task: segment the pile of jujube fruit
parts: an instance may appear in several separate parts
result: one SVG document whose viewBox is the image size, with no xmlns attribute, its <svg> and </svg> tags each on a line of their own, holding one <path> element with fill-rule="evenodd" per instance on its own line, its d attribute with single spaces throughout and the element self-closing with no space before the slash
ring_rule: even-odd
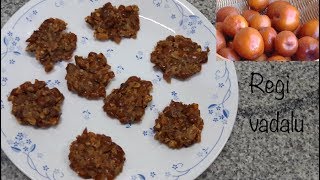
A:
<svg viewBox="0 0 320 180">
<path fill-rule="evenodd" d="M 300 13 L 297 8 L 286 1 L 256 0 L 248 0 L 249 10 L 244 10 L 241 15 L 237 8 L 229 6 L 219 9 L 216 18 L 216 25 L 217 53 L 227 59 L 234 61 L 246 60 L 257 61 L 311 61 L 319 59 L 319 19 L 314 19 L 309 21 L 304 24 L 300 23 Z"/>
</svg>

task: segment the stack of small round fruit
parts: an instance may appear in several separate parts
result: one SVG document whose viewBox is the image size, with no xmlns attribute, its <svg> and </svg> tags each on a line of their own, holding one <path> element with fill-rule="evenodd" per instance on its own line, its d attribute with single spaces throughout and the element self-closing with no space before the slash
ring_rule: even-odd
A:
<svg viewBox="0 0 320 180">
<path fill-rule="evenodd" d="M 219 9 L 217 13 L 216 25 L 217 51 L 218 54 L 227 59 L 234 61 L 244 60 L 261 61 L 289 61 L 293 60 L 302 61 L 310 61 L 319 59 L 319 20 L 315 19 L 311 20 L 304 24 L 301 24 L 300 19 L 300 13 L 297 8 L 286 1 L 258 0 L 248 0 L 249 10 L 244 10 L 241 15 L 237 8 L 229 6 Z"/>
</svg>

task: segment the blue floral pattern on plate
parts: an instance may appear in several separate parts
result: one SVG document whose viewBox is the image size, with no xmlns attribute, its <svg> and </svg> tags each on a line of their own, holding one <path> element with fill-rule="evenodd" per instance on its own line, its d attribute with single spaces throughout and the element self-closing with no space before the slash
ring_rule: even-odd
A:
<svg viewBox="0 0 320 180">
<path fill-rule="evenodd" d="M 81 38 L 81 42 L 80 40 L 81 44 L 83 44 L 83 45 L 87 44 L 88 40 L 89 42 L 89 38 L 85 36 L 82 36 Z"/>
<path fill-rule="evenodd" d="M 116 74 L 120 74 L 125 70 L 123 66 L 122 65 L 118 65 L 116 69 Z"/>
<path fill-rule="evenodd" d="M 152 83 L 155 84 L 160 84 L 162 81 L 162 75 L 160 74 L 155 74 L 155 76 L 153 80 L 152 78 Z"/>
<path fill-rule="evenodd" d="M 62 83 L 58 80 L 48 80 L 46 81 L 47 87 L 49 87 L 51 89 L 60 85 Z"/>
<path fill-rule="evenodd" d="M 20 40 L 20 37 L 14 35 L 12 31 L 9 31 L 2 39 L 4 46 L 3 46 L 4 48 L 1 48 L 1 60 L 5 58 L 9 53 L 13 53 L 15 55 L 21 55 L 22 48 L 21 47 L 19 44 Z M 2 50 L 4 49 L 4 51 Z"/>
<path fill-rule="evenodd" d="M 29 139 L 27 135 L 19 131 L 13 140 L 7 140 L 8 145 L 11 147 L 12 151 L 18 154 L 20 153 L 23 154 L 29 167 L 34 171 L 42 178 L 50 180 L 54 180 L 63 178 L 64 177 L 64 173 L 59 169 L 52 169 L 46 164 L 41 165 L 37 164 L 36 164 L 31 155 L 35 152 L 37 147 L 35 143 L 33 143 L 31 139 Z M 6 136 L 2 130 L 1 128 L 2 133 Z"/>
<path fill-rule="evenodd" d="M 171 93 L 172 99 L 173 100 L 175 101 L 179 101 L 178 93 L 176 91 L 172 91 Z"/>
<path fill-rule="evenodd" d="M 226 124 L 229 116 L 229 110 L 225 106 L 226 100 L 227 102 L 231 95 L 231 83 L 229 71 L 226 65 L 225 67 L 223 70 L 223 71 L 218 70 L 215 74 L 216 77 L 215 78 L 218 82 L 218 88 L 224 88 L 225 92 L 226 92 L 223 97 L 222 101 L 218 103 L 212 104 L 208 106 L 208 111 L 210 115 L 212 115 L 213 120 L 214 122 L 219 121 L 221 121 Z"/>
<path fill-rule="evenodd" d="M 140 61 L 144 58 L 144 53 L 142 51 L 138 51 L 136 57 L 137 60 Z"/>
<path fill-rule="evenodd" d="M 64 4 L 65 3 L 64 0 L 59 0 L 55 1 L 55 6 L 58 7 L 62 7 Z"/>
<path fill-rule="evenodd" d="M 114 52 L 114 50 L 110 48 L 108 49 L 107 49 L 106 53 L 106 57 L 111 57 Z"/>
<path fill-rule="evenodd" d="M 88 109 L 83 111 L 82 112 L 83 117 L 85 120 L 89 120 L 91 117 L 91 113 Z"/>
</svg>

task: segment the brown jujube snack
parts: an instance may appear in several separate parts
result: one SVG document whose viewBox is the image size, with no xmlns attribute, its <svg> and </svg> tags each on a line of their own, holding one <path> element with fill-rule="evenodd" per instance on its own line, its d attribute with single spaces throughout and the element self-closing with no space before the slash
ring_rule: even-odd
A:
<svg viewBox="0 0 320 180">
<path fill-rule="evenodd" d="M 224 36 L 220 31 L 216 31 L 216 50 L 217 52 L 221 49 L 226 47 L 226 41 Z"/>
<path fill-rule="evenodd" d="M 296 61 L 297 60 L 300 61 L 304 60 L 307 61 L 311 61 L 319 59 L 319 41 L 312 37 L 307 36 L 300 38 L 298 41 L 298 48 L 294 57 Z"/>
<path fill-rule="evenodd" d="M 119 89 L 115 89 L 105 98 L 104 103 L 105 103 L 103 107 L 104 111 L 112 118 L 116 118 L 123 124 L 140 122 L 145 112 L 145 108 L 146 108 L 149 102 L 151 102 L 152 98 L 151 94 L 153 84 L 149 81 L 142 80 L 138 77 L 132 76 L 124 83 L 122 83 Z"/>
<path fill-rule="evenodd" d="M 223 22 L 223 30 L 224 34 L 232 38 L 236 35 L 237 32 L 243 28 L 248 27 L 248 23 L 244 17 L 240 15 L 231 15 L 227 17 L 226 17 L 224 21 Z"/>
<path fill-rule="evenodd" d="M 315 19 L 311 20 L 306 23 L 300 28 L 298 33 L 298 37 L 301 38 L 305 36 L 309 36 L 319 40 L 319 20 Z"/>
<path fill-rule="evenodd" d="M 27 46 L 26 51 L 33 53 L 38 61 L 43 65 L 46 72 L 52 71 L 54 64 L 58 62 L 63 60 L 67 60 L 71 59 L 72 55 L 76 48 L 77 36 L 73 33 L 67 33 L 63 31 L 66 29 L 67 23 L 60 19 L 49 18 L 43 22 L 40 26 L 38 30 L 34 31 L 32 35 L 25 41 L 29 43 Z"/>
<path fill-rule="evenodd" d="M 260 33 L 256 29 L 249 27 L 240 30 L 236 35 L 233 41 L 233 46 L 235 51 L 242 57 L 249 60 L 253 60 L 257 58 L 263 54 L 264 50 L 264 44 L 263 39 Z"/>
<path fill-rule="evenodd" d="M 179 149 L 183 147 L 188 147 L 192 145 L 201 141 L 201 134 L 204 124 L 202 119 L 200 116 L 200 111 L 198 105 L 194 103 L 189 105 L 184 104 L 180 102 L 171 101 L 170 105 L 165 108 L 162 113 L 160 113 L 158 118 L 155 120 L 155 124 L 154 128 L 155 134 L 154 138 L 160 142 L 163 143 L 169 147 L 175 149 Z"/>
<path fill-rule="evenodd" d="M 223 23 L 221 22 L 217 22 L 216 25 L 216 31 L 219 31 L 223 33 Z"/>
<path fill-rule="evenodd" d="M 278 11 L 278 7 L 286 5 L 291 5 L 288 1 L 282 0 L 275 0 L 274 2 L 270 2 L 269 6 L 268 4 L 266 15 L 270 17 L 270 18 L 274 16 L 276 12 L 277 9 Z"/>
<path fill-rule="evenodd" d="M 252 10 L 248 9 L 250 10 L 247 10 L 243 11 L 242 16 L 248 21 L 246 22 L 250 22 L 250 20 L 251 20 L 253 16 L 258 15 L 260 15 L 259 12 Z"/>
<path fill-rule="evenodd" d="M 262 37 L 264 41 L 264 52 L 266 53 L 270 53 L 274 51 L 274 42 L 277 35 L 277 32 L 271 27 L 268 27 L 260 29 L 260 31 L 259 31 L 262 36 Z"/>
<path fill-rule="evenodd" d="M 117 42 L 115 43 L 120 43 L 122 38 L 137 38 L 137 33 L 140 29 L 139 11 L 139 7 L 135 5 L 127 6 L 121 5 L 117 8 L 113 6 L 109 1 L 102 7 L 98 9 L 91 13 L 91 15 L 86 17 L 86 21 L 94 30 L 94 36 L 99 40 L 111 40 Z"/>
<path fill-rule="evenodd" d="M 289 4 L 285 3 L 279 3 L 279 5 L 275 6 L 270 5 L 268 8 L 267 14 L 271 20 L 272 26 L 273 27 L 278 31 L 293 31 L 299 26 L 300 22 L 300 13 L 297 8 Z M 278 2 L 273 2 L 276 3 Z"/>
<path fill-rule="evenodd" d="M 233 61 L 240 61 L 241 58 L 238 55 L 233 49 L 229 48 L 223 48 L 219 50 L 218 53 L 218 54 L 227 59 Z"/>
<path fill-rule="evenodd" d="M 217 22 L 223 22 L 227 16 L 232 15 L 238 15 L 239 13 L 239 12 L 235 7 L 227 6 L 228 7 L 224 7 L 220 9 L 219 9 L 216 15 L 216 18 Z"/>
<path fill-rule="evenodd" d="M 288 58 L 278 55 L 274 55 L 270 57 L 266 60 L 271 61 L 281 61 L 286 62 L 284 61 L 289 61 Z"/>
<path fill-rule="evenodd" d="M 105 89 L 109 83 L 115 76 L 111 68 L 107 63 L 107 60 L 103 54 L 101 53 L 98 54 L 93 52 L 89 52 L 88 59 L 80 56 L 75 56 L 76 64 L 69 63 L 66 68 L 67 73 L 65 78 L 67 81 L 68 89 L 73 92 L 76 93 L 80 96 L 84 97 L 88 99 L 95 99 L 104 98 L 106 94 Z"/>
<path fill-rule="evenodd" d="M 266 27 L 271 27 L 271 21 L 269 17 L 265 15 L 256 15 L 254 16 L 253 16 L 249 22 L 249 26 L 258 30 L 259 30 Z"/>
<path fill-rule="evenodd" d="M 262 11 L 269 5 L 269 0 L 248 0 L 248 4 L 251 9 L 261 12 Z"/>
<path fill-rule="evenodd" d="M 104 180 L 102 179 L 113 180 L 119 174 L 120 174 L 123 168 L 125 160 L 125 153 L 121 147 L 112 141 L 111 137 L 101 134 L 96 134 L 92 132 L 88 132 L 86 128 L 82 134 L 77 136 L 76 140 L 71 143 L 70 147 L 70 151 L 68 157 L 70 161 L 70 168 L 76 172 L 80 177 L 87 179 L 92 178 L 96 180 Z"/>
<path fill-rule="evenodd" d="M 298 48 L 298 40 L 294 33 L 290 31 L 282 31 L 276 36 L 274 44 L 275 49 L 278 54 L 285 57 L 290 57 L 295 54 Z"/>
<path fill-rule="evenodd" d="M 258 62 L 262 61 L 266 61 L 268 58 L 266 54 L 262 54 L 262 55 L 255 59 L 253 60 Z"/>
<path fill-rule="evenodd" d="M 179 35 L 174 36 L 169 36 L 164 40 L 159 41 L 156 46 L 154 50 L 151 54 L 151 62 L 155 64 L 154 68 L 159 69 L 163 72 L 163 76 L 166 81 L 170 83 L 172 77 L 184 80 L 191 77 L 195 74 L 200 72 L 202 64 L 207 62 L 208 58 L 209 48 L 203 51 L 200 45 L 194 42 L 189 38 Z"/>
<path fill-rule="evenodd" d="M 60 118 L 61 112 L 61 107 L 64 100 L 64 96 L 57 88 L 49 89 L 44 81 L 39 81 L 36 79 L 34 84 L 28 81 L 24 83 L 18 87 L 12 90 L 8 98 L 8 101 L 12 101 L 12 108 L 11 113 L 15 116 L 19 123 L 25 125 L 29 125 L 37 127 L 48 127 L 53 126 L 58 124 Z"/>
</svg>

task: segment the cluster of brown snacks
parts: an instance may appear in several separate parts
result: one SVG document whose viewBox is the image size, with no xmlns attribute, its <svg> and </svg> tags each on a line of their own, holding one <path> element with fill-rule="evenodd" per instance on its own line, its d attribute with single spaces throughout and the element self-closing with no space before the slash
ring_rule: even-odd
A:
<svg viewBox="0 0 320 180">
<path fill-rule="evenodd" d="M 57 88 L 49 89 L 44 81 L 35 80 L 35 83 L 33 84 L 30 82 L 26 82 L 14 89 L 13 89 L 8 98 L 9 101 L 12 101 L 12 113 L 21 124 L 30 125 L 38 127 L 47 127 L 52 126 L 58 124 L 60 118 L 61 112 L 61 106 L 64 100 L 64 97 Z"/>
<path fill-rule="evenodd" d="M 126 82 L 122 83 L 119 89 L 114 89 L 107 97 L 105 88 L 115 76 L 105 57 L 102 53 L 89 52 L 88 57 L 75 56 L 75 64 L 69 63 L 66 68 L 66 78 L 68 90 L 88 99 L 95 99 L 104 98 L 104 104 L 103 109 L 107 115 L 118 120 L 123 124 L 140 122 L 145 113 L 145 109 L 152 100 L 151 92 L 153 87 L 152 83 L 135 76 L 129 77 Z M 92 178 L 98 180 L 106 179 L 111 180 L 121 173 L 126 160 L 124 151 L 120 146 L 113 142 L 109 136 L 88 132 L 86 128 L 70 145 L 70 151 L 68 156 L 70 161 L 70 168 L 83 178 Z M 57 88 L 49 89 L 44 81 L 35 80 L 34 84 L 28 81 L 13 90 L 8 98 L 12 103 L 12 113 L 20 123 L 37 127 L 48 127 L 58 124 L 61 114 L 61 107 L 65 97 Z M 184 80 L 201 71 L 202 64 L 208 61 L 209 48 L 203 51 L 200 45 L 181 35 L 167 37 L 166 40 L 159 41 L 151 55 L 151 62 L 155 64 L 155 68 L 160 69 L 165 80 L 170 83 L 172 77 Z M 173 101 L 164 110 L 155 121 L 155 139 L 174 149 L 190 146 L 201 141 L 201 134 L 203 127 L 203 123 L 197 103 L 188 105 Z M 56 18 L 49 18 L 43 22 L 39 28 L 27 40 L 28 44 L 26 51 L 32 52 L 44 67 L 46 72 L 51 71 L 57 62 L 71 59 L 76 48 L 77 38 L 75 34 L 65 32 L 67 24 L 63 20 Z M 139 10 L 137 5 L 115 7 L 109 2 L 102 7 L 94 11 L 85 20 L 94 30 L 94 37 L 99 40 L 110 40 L 120 43 L 123 38 L 136 38 L 140 29 Z"/>
<path fill-rule="evenodd" d="M 319 59 L 319 20 L 313 19 L 304 24 L 300 23 L 300 13 L 297 8 L 286 1 L 262 0 L 248 0 L 249 10 L 244 10 L 241 15 L 237 8 L 229 6 L 219 9 L 217 13 L 217 22 L 216 26 L 217 34 L 217 53 L 223 57 L 233 61 L 245 60 L 260 61 L 289 61 L 293 60 L 300 61 L 311 61 Z"/>
<path fill-rule="evenodd" d="M 110 137 L 100 134 L 96 134 L 92 132 L 88 132 L 86 128 L 82 134 L 83 135 L 78 136 L 76 140 L 71 143 L 70 148 L 69 159 L 71 163 L 70 167 L 80 176 L 87 179 L 92 178 L 96 180 L 101 180 L 106 179 L 110 180 L 115 178 L 122 170 L 126 159 L 125 154 L 121 147 L 112 141 Z"/>
<path fill-rule="evenodd" d="M 165 144 L 171 148 L 176 149 L 184 147 L 188 147 L 192 145 L 201 141 L 201 134 L 204 124 L 202 119 L 200 116 L 200 111 L 198 108 L 198 104 L 194 104 L 186 105 L 180 102 L 171 101 L 170 105 L 165 108 L 163 112 L 159 115 L 158 119 L 156 119 L 154 128 L 155 134 L 154 138 L 160 142 Z"/>
<path fill-rule="evenodd" d="M 38 30 L 34 31 L 34 33 L 25 41 L 29 43 L 26 49 L 28 51 L 35 54 L 36 59 L 40 61 L 40 62 L 44 67 L 46 72 L 50 72 L 53 68 L 55 63 L 59 61 L 71 59 L 72 55 L 76 48 L 77 36 L 74 34 L 69 32 L 69 33 L 63 32 L 66 28 L 67 24 L 63 20 L 51 18 L 44 21 L 41 25 Z"/>
<path fill-rule="evenodd" d="M 109 1 L 101 8 L 97 9 L 93 12 L 92 12 L 90 16 L 86 17 L 86 21 L 94 30 L 94 36 L 99 40 L 111 40 L 117 42 L 115 43 L 120 43 L 122 38 L 137 38 L 137 33 L 140 29 L 139 12 L 139 8 L 135 5 L 129 6 L 125 6 L 121 5 L 117 8 L 113 6 Z"/>
<path fill-rule="evenodd" d="M 155 64 L 155 68 L 160 69 L 164 73 L 163 77 L 167 82 L 171 82 L 171 78 L 174 77 L 181 79 L 186 79 L 197 73 L 201 71 L 201 64 L 208 62 L 208 57 L 209 49 L 208 47 L 206 51 L 202 51 L 201 46 L 194 42 L 190 38 L 186 38 L 180 35 L 170 36 L 166 38 L 166 40 L 159 41 L 151 55 L 151 62 Z"/>
<path fill-rule="evenodd" d="M 122 83 L 119 89 L 114 89 L 111 94 L 107 96 L 105 100 L 105 104 L 103 107 L 104 111 L 112 118 L 117 118 L 122 124 L 139 122 L 144 114 L 145 113 L 145 109 L 150 101 L 152 100 L 152 96 L 150 95 L 153 86 L 151 82 L 149 81 L 142 80 L 138 77 L 132 76 L 124 83 Z"/>
<path fill-rule="evenodd" d="M 107 59 L 105 57 L 102 53 L 98 54 L 93 52 L 90 52 L 87 59 L 80 56 L 75 56 L 76 65 L 71 63 L 70 62 L 66 68 L 67 72 L 65 79 L 67 80 L 68 89 L 73 92 L 77 93 L 80 96 L 84 97 L 88 99 L 92 99 L 105 98 L 106 94 L 105 88 L 108 84 L 115 76 L 110 67 L 107 63 Z"/>
</svg>

